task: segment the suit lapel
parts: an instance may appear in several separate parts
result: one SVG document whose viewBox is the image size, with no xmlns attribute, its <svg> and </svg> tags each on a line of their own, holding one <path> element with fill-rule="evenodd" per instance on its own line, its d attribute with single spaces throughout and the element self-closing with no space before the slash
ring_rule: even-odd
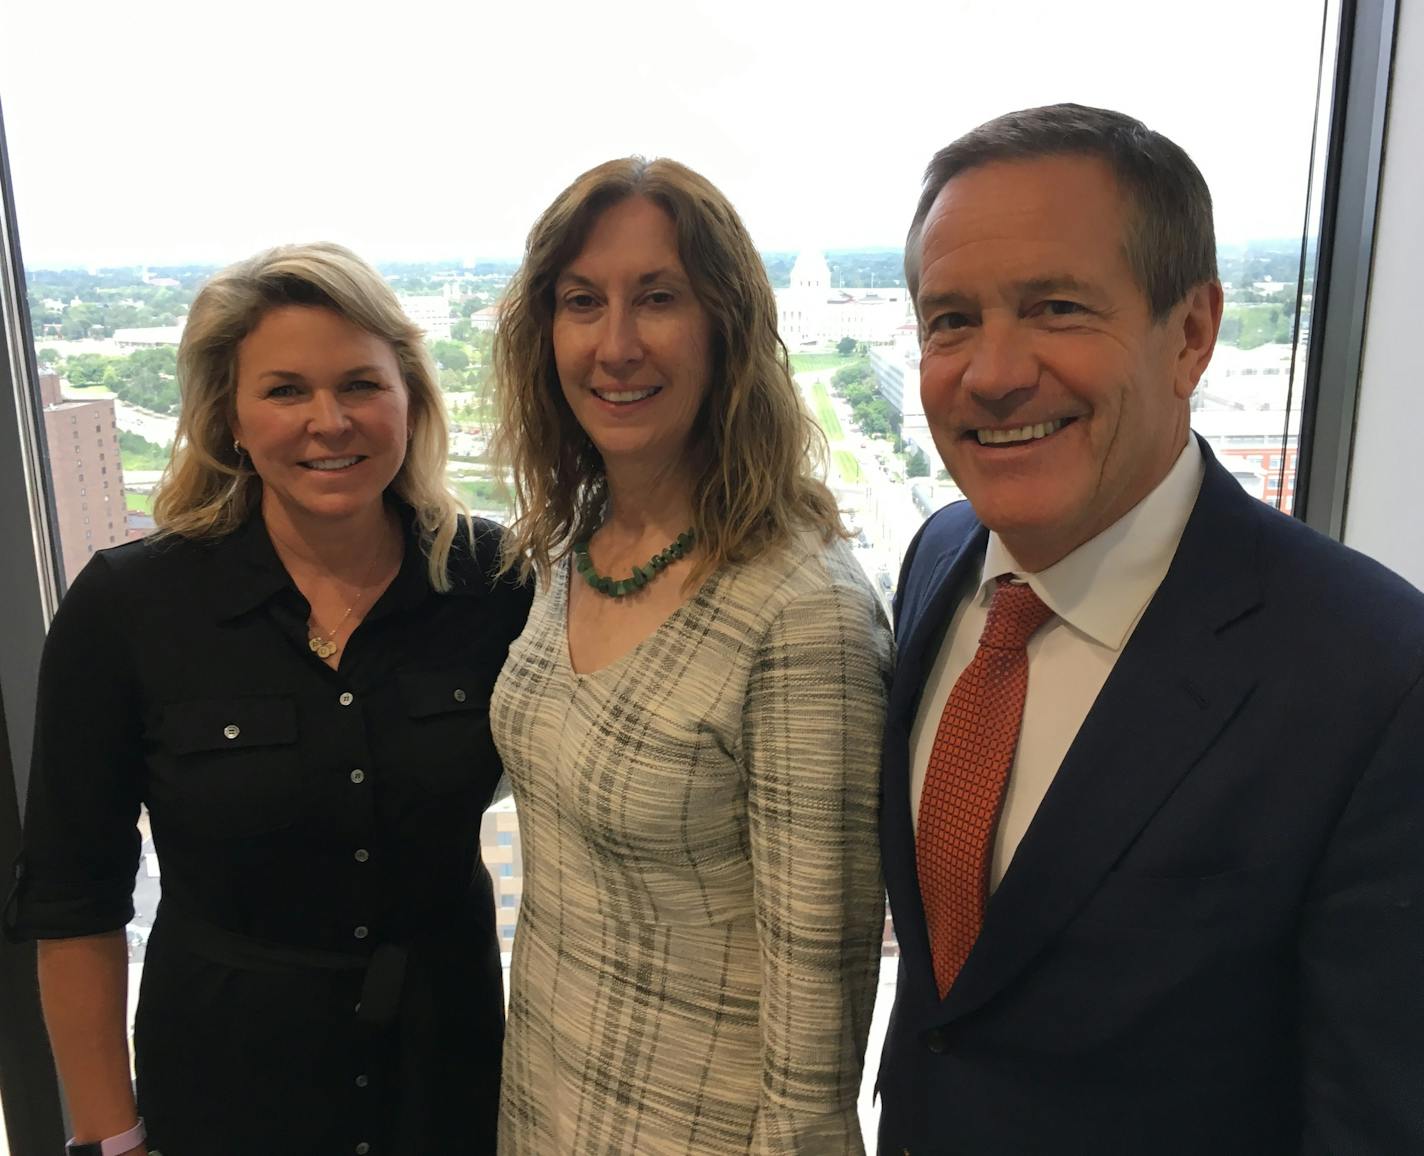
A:
<svg viewBox="0 0 1424 1156">
<path fill-rule="evenodd" d="M 1109 870 L 1233 716 L 1256 682 L 1257 672 L 1230 644 L 1230 627 L 1261 602 L 1257 561 L 1260 515 L 1249 498 L 1203 448 L 1208 467 L 1199 498 L 1169 570 L 1069 750 L 987 909 L 984 930 L 939 1012 L 945 1021 L 974 1011 L 1014 979 L 1081 908 Z"/>
<path fill-rule="evenodd" d="M 923 595 L 916 607 L 906 607 L 904 636 L 898 640 L 895 689 L 898 702 L 891 704 L 906 712 L 911 723 L 924 687 L 924 676 L 938 654 L 939 645 L 957 606 L 958 595 L 962 593 L 962 586 L 976 566 L 981 563 L 988 535 L 986 530 L 976 521 L 967 535 L 943 547 L 930 568 Z"/>
</svg>

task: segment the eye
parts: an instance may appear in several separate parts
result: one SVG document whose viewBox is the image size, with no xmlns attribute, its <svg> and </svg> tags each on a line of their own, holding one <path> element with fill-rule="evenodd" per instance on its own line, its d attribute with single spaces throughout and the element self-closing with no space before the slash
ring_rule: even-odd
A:
<svg viewBox="0 0 1424 1156">
<path fill-rule="evenodd" d="M 294 384 L 288 383 L 285 383 L 274 386 L 265 393 L 265 398 L 272 398 L 280 400 L 293 398 L 299 396 L 299 388 Z"/>
<path fill-rule="evenodd" d="M 365 379 L 358 379 L 346 383 L 346 388 L 351 391 L 358 392 L 378 391 L 383 388 L 380 383 Z"/>
<path fill-rule="evenodd" d="M 561 302 L 565 308 L 574 311 L 586 311 L 597 307 L 597 301 L 593 294 L 583 290 L 577 290 L 564 295 Z"/>
<path fill-rule="evenodd" d="M 933 318 L 928 327 L 931 332 L 955 331 L 967 327 L 970 323 L 969 317 L 961 312 L 947 312 Z"/>
<path fill-rule="evenodd" d="M 644 298 L 645 303 L 657 306 L 664 306 L 672 304 L 676 299 L 673 293 L 664 289 L 655 289 L 646 294 Z"/>
<path fill-rule="evenodd" d="M 1053 299 L 1044 302 L 1038 307 L 1041 312 L 1051 317 L 1066 317 L 1089 312 L 1084 306 L 1074 301 L 1063 299 Z"/>
</svg>

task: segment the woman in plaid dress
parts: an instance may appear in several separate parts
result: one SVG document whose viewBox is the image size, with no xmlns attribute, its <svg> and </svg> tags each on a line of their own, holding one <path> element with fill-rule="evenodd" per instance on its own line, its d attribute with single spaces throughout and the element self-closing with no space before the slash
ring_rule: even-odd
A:
<svg viewBox="0 0 1424 1156">
<path fill-rule="evenodd" d="M 518 802 L 526 879 L 515 946 L 500 1125 L 501 1153 L 862 1153 L 856 1103 L 876 983 L 884 905 L 876 842 L 878 748 L 892 644 L 882 609 L 844 539 L 833 498 L 811 469 L 821 439 L 799 400 L 776 329 L 776 303 L 757 252 L 730 203 L 704 179 L 674 161 L 610 161 L 576 179 L 537 221 L 503 308 L 495 346 L 504 451 L 519 499 L 504 564 L 539 576 L 535 606 L 496 686 L 490 721 Z"/>
</svg>

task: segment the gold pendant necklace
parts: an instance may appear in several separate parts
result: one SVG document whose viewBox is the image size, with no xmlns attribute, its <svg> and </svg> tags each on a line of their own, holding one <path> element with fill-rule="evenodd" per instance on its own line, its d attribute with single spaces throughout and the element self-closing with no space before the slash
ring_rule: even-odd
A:
<svg viewBox="0 0 1424 1156">
<path fill-rule="evenodd" d="M 334 640 L 335 636 L 352 612 L 354 608 L 354 603 L 345 613 L 335 629 L 328 635 L 324 637 L 314 633 L 309 637 L 308 648 L 320 658 L 325 659 L 335 654 L 338 648 Z"/>
<path fill-rule="evenodd" d="M 339 648 L 335 640 L 338 634 L 368 591 L 381 551 L 378 549 L 367 569 L 353 602 L 347 608 L 335 628 L 323 636 L 315 624 L 314 617 L 309 620 L 309 650 L 319 658 L 324 660 L 334 655 Z"/>
</svg>

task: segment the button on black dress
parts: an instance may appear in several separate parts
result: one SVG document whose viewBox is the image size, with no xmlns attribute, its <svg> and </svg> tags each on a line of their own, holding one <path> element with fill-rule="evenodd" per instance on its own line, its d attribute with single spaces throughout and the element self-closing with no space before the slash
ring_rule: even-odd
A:
<svg viewBox="0 0 1424 1156">
<path fill-rule="evenodd" d="M 16 930 L 41 939 L 119 930 L 129 921 L 140 845 L 134 823 L 144 802 L 162 869 L 162 899 L 147 948 L 136 1026 L 138 1100 L 153 1146 L 168 1156 L 481 1153 L 493 1150 L 503 1024 L 501 973 L 489 878 L 479 858 L 479 821 L 501 774 L 487 719 L 490 690 L 529 609 L 529 590 L 492 577 L 500 531 L 481 521 L 451 551 L 452 592 L 433 591 L 408 510 L 402 510 L 407 539 L 403 564 L 331 670 L 307 649 L 308 605 L 280 565 L 260 516 L 216 544 L 173 539 L 134 543 L 100 553 L 77 578 L 53 623 L 44 655 Z"/>
</svg>

